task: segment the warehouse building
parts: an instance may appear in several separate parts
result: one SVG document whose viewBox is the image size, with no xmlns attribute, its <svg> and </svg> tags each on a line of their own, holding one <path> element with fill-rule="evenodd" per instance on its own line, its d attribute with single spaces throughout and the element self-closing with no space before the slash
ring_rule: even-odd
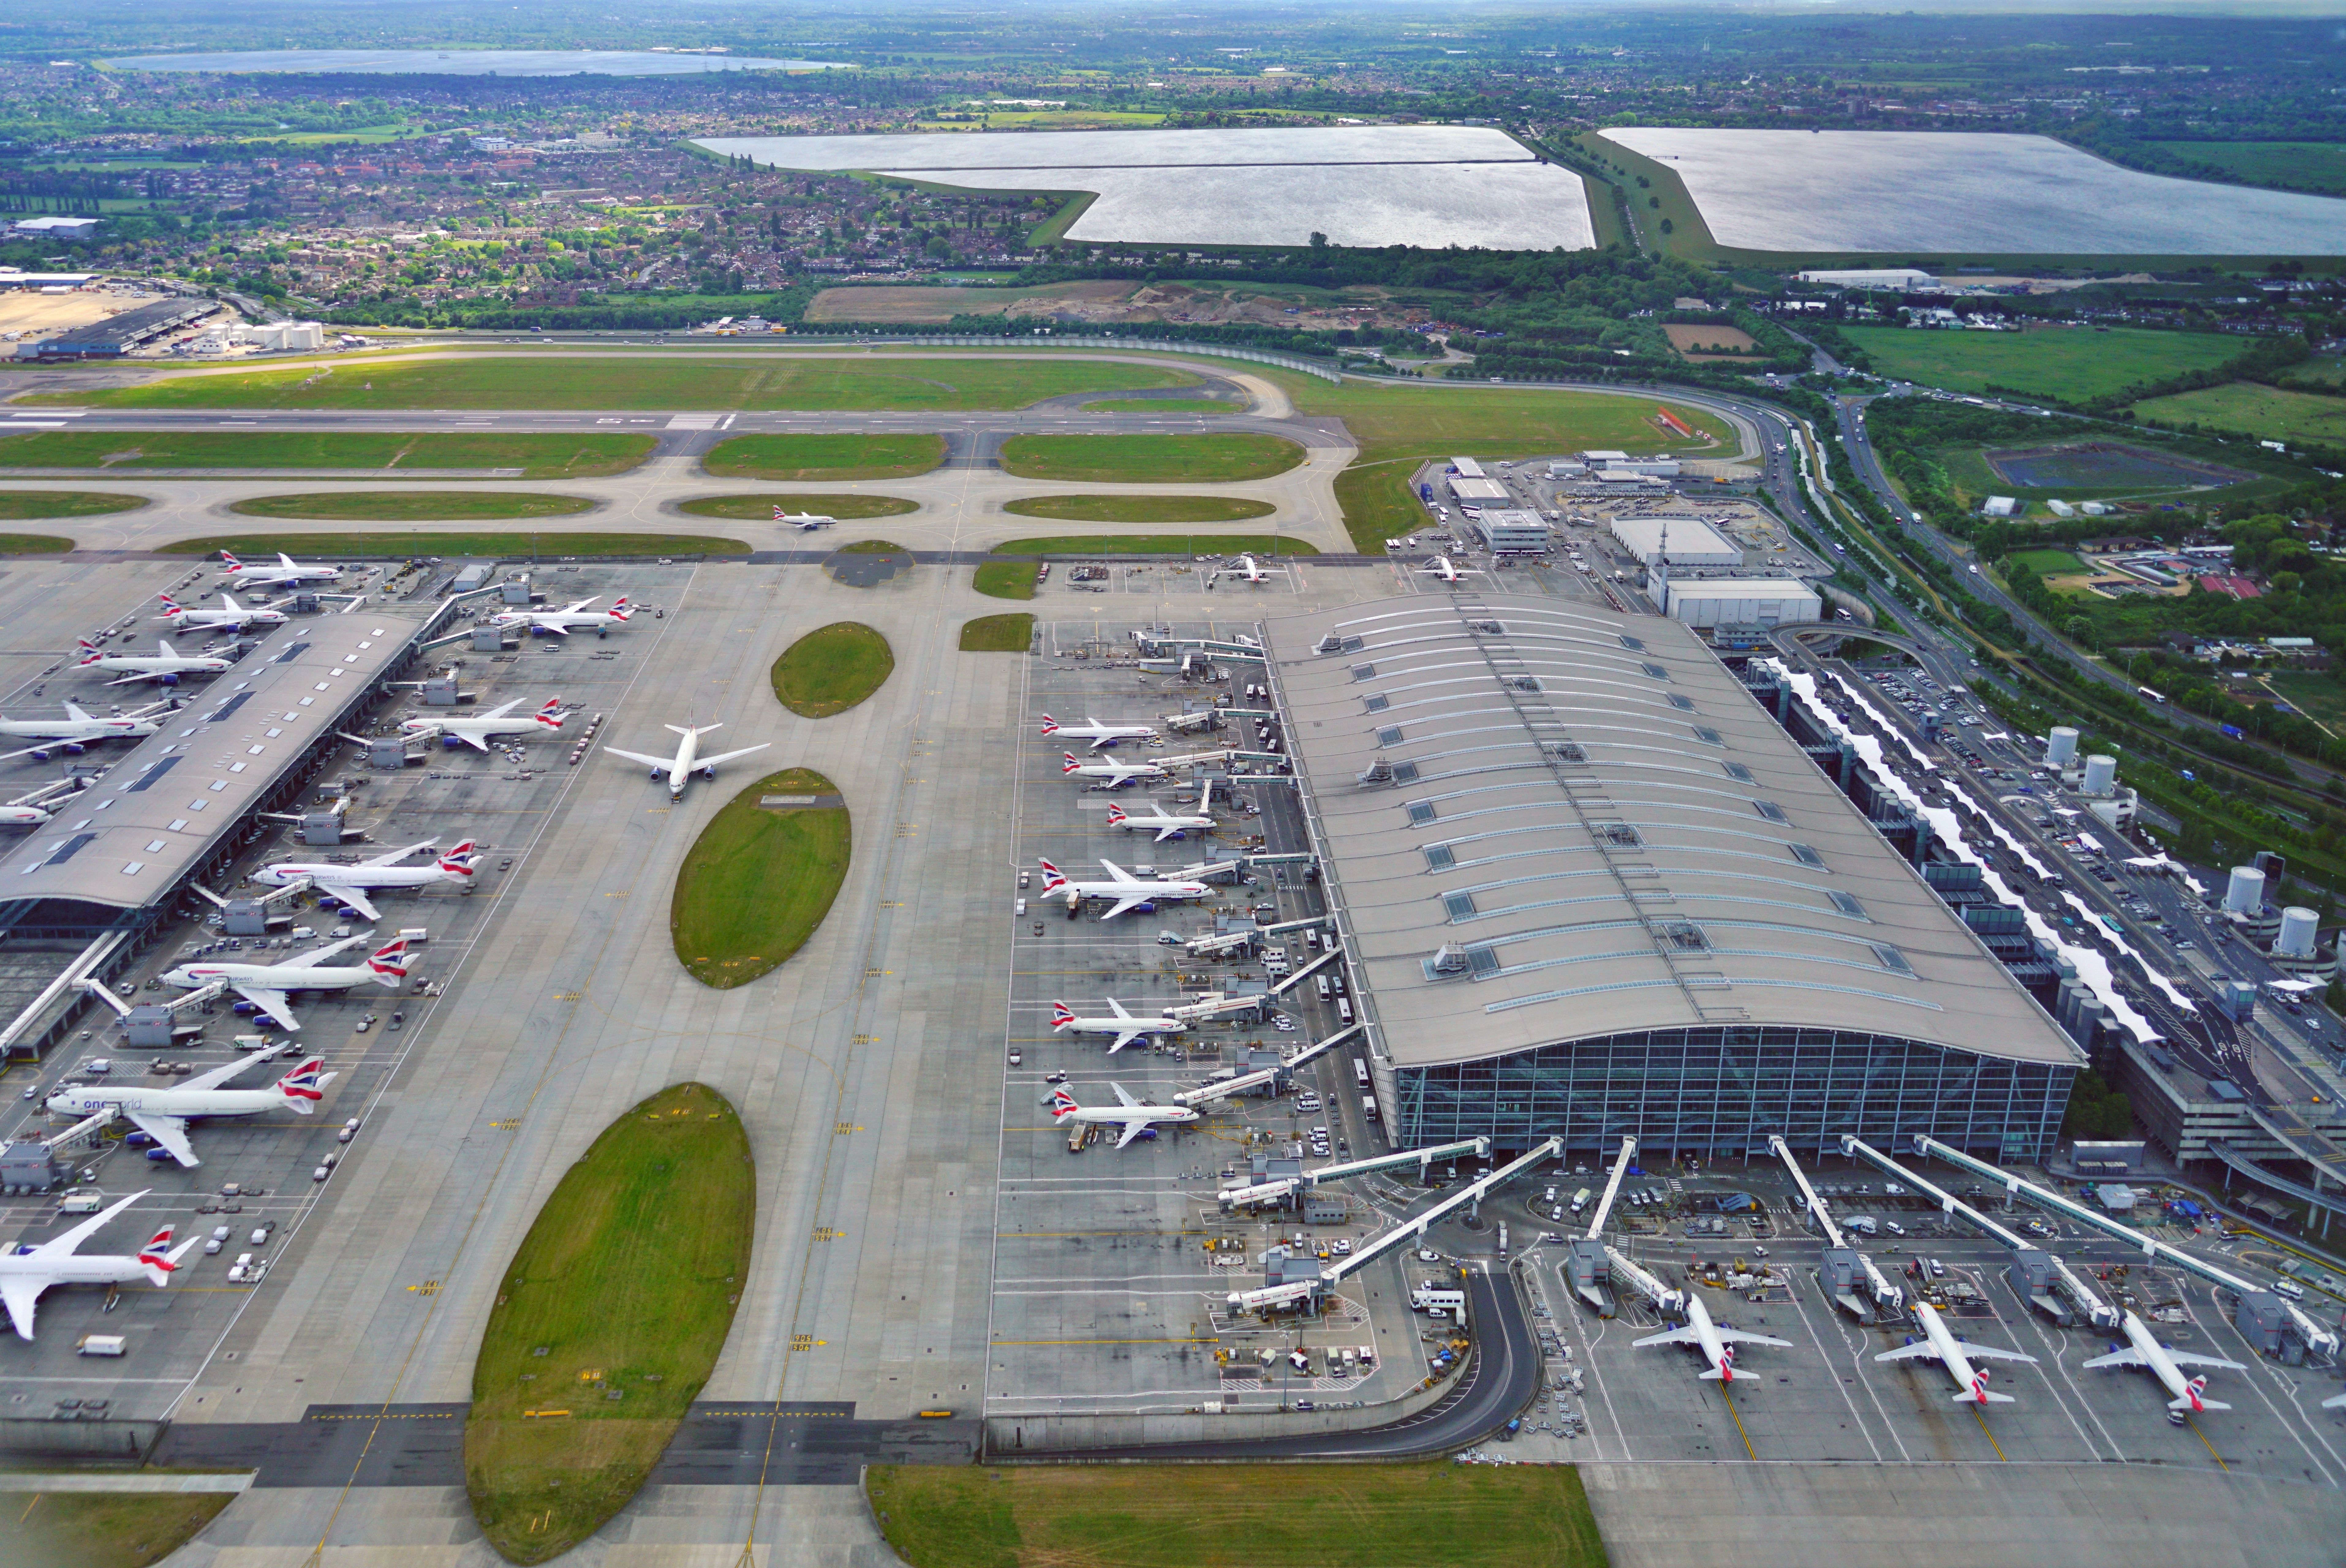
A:
<svg viewBox="0 0 2346 1568">
<path fill-rule="evenodd" d="M 1843 1132 L 1884 1142 L 1918 1131 L 2003 1160 L 2049 1155 L 2083 1051 L 1920 872 L 1928 831 L 1865 789 L 1840 785 L 1685 626 L 1542 598 L 1436 600 L 1414 596 L 1270 623 L 1267 642 L 1312 833 L 1368 1033 L 1380 1108 L 1397 1147 L 1483 1134 L 1515 1150 L 1554 1134 L 1576 1152 L 1608 1149 L 1626 1133 L 1658 1156 L 1762 1154 L 1770 1133 L 1821 1152 Z M 1892 846 L 1891 817 L 1912 850 Z"/>
<path fill-rule="evenodd" d="M 1648 569 L 1662 562 L 1664 537 L 1667 534 L 1668 563 L 1673 567 L 1735 567 L 1744 565 L 1743 549 L 1705 520 L 1688 514 L 1677 515 L 1620 515 L 1608 518 L 1606 526 L 1615 539 Z"/>
<path fill-rule="evenodd" d="M 216 313 L 222 308 L 210 300 L 178 297 L 128 310 L 97 322 L 59 330 L 37 344 L 37 356 L 44 359 L 117 358 L 128 350 Z"/>
<path fill-rule="evenodd" d="M 1765 626 L 1818 621 L 1822 617 L 1822 602 L 1818 593 L 1798 578 L 1784 576 L 1742 576 L 1696 577 L 1656 573 L 1647 576 L 1647 595 L 1664 613 L 1694 628 L 1707 630 L 1727 624 L 1747 624 Z"/>
<path fill-rule="evenodd" d="M 1524 509 L 1492 509 L 1484 511 L 1471 525 L 1484 547 L 1497 554 L 1538 554 L 1550 549 L 1552 531 L 1536 512 Z"/>
</svg>

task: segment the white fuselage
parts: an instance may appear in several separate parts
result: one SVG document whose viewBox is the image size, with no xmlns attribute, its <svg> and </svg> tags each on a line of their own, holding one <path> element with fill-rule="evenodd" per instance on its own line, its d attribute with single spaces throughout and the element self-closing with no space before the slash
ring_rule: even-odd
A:
<svg viewBox="0 0 2346 1568">
<path fill-rule="evenodd" d="M 445 882 L 464 883 L 469 880 L 461 873 L 443 870 L 437 863 L 413 866 L 371 866 L 321 863 L 280 862 L 256 870 L 250 880 L 267 885 L 283 887 L 306 879 L 321 886 L 363 890 L 422 887 Z"/>
<path fill-rule="evenodd" d="M 199 962 L 181 965 L 159 976 L 164 983 L 189 991 L 218 983 L 286 993 L 340 991 L 382 981 L 382 972 L 366 965 L 294 968 L 279 965 Z"/>
<path fill-rule="evenodd" d="M 1734 1380 L 1732 1359 L 1698 1293 L 1689 1289 L 1686 1294 L 1688 1327 L 1696 1337 L 1698 1349 L 1708 1368 L 1723 1382 Z"/>
<path fill-rule="evenodd" d="M 426 732 L 469 739 L 483 743 L 501 735 L 519 735 L 554 732 L 553 727 L 542 724 L 536 714 L 517 712 L 495 718 L 415 718 L 407 720 L 403 726 L 403 732 L 409 735 Z"/>
<path fill-rule="evenodd" d="M 1161 1123 L 1174 1125 L 1196 1123 L 1201 1119 L 1199 1112 L 1185 1107 L 1140 1105 L 1135 1105 L 1077 1107 L 1058 1116 L 1058 1120 L 1129 1127 Z"/>
<path fill-rule="evenodd" d="M 0 720 L 0 737 L 53 741 L 62 745 L 86 743 L 118 738 L 142 738 L 158 732 L 160 723 L 148 719 L 115 718 L 95 718 L 81 720 Z"/>
<path fill-rule="evenodd" d="M 1125 765 L 1111 763 L 1089 763 L 1063 768 L 1063 777 L 1107 780 L 1112 787 L 1140 780 L 1155 783 L 1169 780 L 1170 776 L 1164 768 L 1153 763 Z"/>
<path fill-rule="evenodd" d="M 230 570 L 230 586 L 238 591 L 259 587 L 297 586 L 306 582 L 332 582 L 339 579 L 343 569 L 333 566 L 309 566 L 281 564 L 274 566 L 242 565 Z"/>
<path fill-rule="evenodd" d="M 1209 897 L 1211 889 L 1202 882 L 1137 880 L 1127 881 L 1066 881 L 1046 891 L 1055 896 L 1115 901 L 1187 901 Z"/>
<path fill-rule="evenodd" d="M 1129 831 L 1143 830 L 1155 832 L 1159 842 L 1175 833 L 1185 830 L 1210 831 L 1217 826 L 1215 819 L 1208 815 L 1176 815 L 1158 812 L 1146 817 L 1127 812 L 1107 823 L 1114 829 Z"/>
<path fill-rule="evenodd" d="M 98 1084 L 59 1092 L 45 1103 L 50 1112 L 85 1116 L 110 1107 L 149 1115 L 178 1118 L 249 1116 L 285 1108 L 289 1102 L 276 1084 L 256 1089 L 179 1089 L 143 1087 L 134 1082 L 117 1085 Z"/>
<path fill-rule="evenodd" d="M 154 677 L 186 674 L 216 674 L 226 672 L 230 663 L 223 658 L 204 657 L 101 655 L 97 658 L 87 661 L 76 667 Z"/>
<path fill-rule="evenodd" d="M 505 629 L 527 627 L 565 635 L 573 628 L 604 627 L 627 625 L 627 616 L 604 610 L 517 611 L 500 613 L 492 617 L 493 624 Z"/>
<path fill-rule="evenodd" d="M 49 1260 L 0 1254 L 0 1279 L 15 1277 L 37 1279 L 47 1285 L 101 1285 L 138 1282 L 148 1278 L 148 1268 L 136 1257 L 117 1255 L 71 1256 Z"/>
<path fill-rule="evenodd" d="M 182 607 L 164 617 L 175 635 L 199 630 L 243 631 L 247 626 L 274 626 L 286 624 L 288 616 L 281 612 L 265 609 L 244 609 L 212 611 Z"/>
<path fill-rule="evenodd" d="M 1098 724 L 1058 725 L 1045 731 L 1046 736 L 1062 740 L 1086 740 L 1090 742 L 1090 749 L 1096 750 L 1126 739 L 1146 739 L 1156 733 L 1151 726 L 1123 726 Z"/>
<path fill-rule="evenodd" d="M 1074 1017 L 1054 1025 L 1054 1032 L 1107 1035 L 1114 1038 L 1108 1053 L 1113 1054 L 1133 1040 L 1150 1034 L 1184 1033 L 1190 1027 L 1187 1021 L 1165 1016 L 1151 1017 L 1133 1015 L 1121 1017 Z"/>
</svg>

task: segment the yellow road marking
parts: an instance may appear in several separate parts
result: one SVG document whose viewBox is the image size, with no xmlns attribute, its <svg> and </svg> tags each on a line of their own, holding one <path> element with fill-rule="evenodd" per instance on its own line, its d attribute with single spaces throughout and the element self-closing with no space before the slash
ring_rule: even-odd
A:
<svg viewBox="0 0 2346 1568">
<path fill-rule="evenodd" d="M 1736 1425 L 1747 1450 L 1748 1456 L 1756 1461 L 1757 1456 L 1734 1404 L 1728 1384 L 1723 1380 L 1719 1384 L 1723 1400 Z"/>
<path fill-rule="evenodd" d="M 1983 1409 L 1975 1405 L 1974 1413 L 1983 1431 L 1998 1455 L 2000 1461 L 2008 1461 L 1985 1423 Z"/>
<path fill-rule="evenodd" d="M 2195 1434 L 2200 1436 L 2203 1442 L 2219 1467 L 2229 1472 L 2229 1468 L 2204 1432 L 2195 1422 L 2187 1422 Z"/>
</svg>

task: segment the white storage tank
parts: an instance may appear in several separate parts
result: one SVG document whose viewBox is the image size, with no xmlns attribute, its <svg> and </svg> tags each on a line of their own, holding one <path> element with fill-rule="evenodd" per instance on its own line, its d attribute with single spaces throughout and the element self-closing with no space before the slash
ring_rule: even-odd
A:
<svg viewBox="0 0 2346 1568">
<path fill-rule="evenodd" d="M 2066 765 L 2076 758 L 2080 733 L 2075 727 L 2056 726 L 2049 731 L 2045 759 L 2049 766 L 2062 767 Z"/>
<path fill-rule="evenodd" d="M 2253 917 L 2262 909 L 2266 874 L 2253 867 L 2236 867 L 2231 870 L 2225 900 L 2225 909 L 2232 914 Z"/>
<path fill-rule="evenodd" d="M 2279 934 L 2273 951 L 2277 956 L 2310 960 L 2314 954 L 2319 919 L 2315 911 L 2300 906 L 2290 906 L 2283 909 Z"/>
<path fill-rule="evenodd" d="M 2114 793 L 2116 762 L 2113 757 L 2102 754 L 2092 754 L 2086 758 L 2081 793 L 2090 796 L 2103 796 Z"/>
</svg>

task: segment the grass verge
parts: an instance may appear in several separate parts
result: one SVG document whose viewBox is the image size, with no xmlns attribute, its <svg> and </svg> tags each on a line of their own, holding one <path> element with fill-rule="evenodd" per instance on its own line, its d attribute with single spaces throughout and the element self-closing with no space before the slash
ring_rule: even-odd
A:
<svg viewBox="0 0 2346 1568">
<path fill-rule="evenodd" d="M 1060 520 L 1113 523 L 1215 523 L 1242 521 L 1270 515 L 1276 509 L 1272 503 L 1239 497 L 1193 495 L 1103 494 L 1027 497 L 1005 504 L 1005 510 L 1012 514 Z"/>
<path fill-rule="evenodd" d="M 73 491 L 0 491 L 0 520 L 21 520 L 108 514 L 134 510 L 148 504 L 145 497 L 120 494 Z"/>
<path fill-rule="evenodd" d="M 671 935 L 679 962 L 694 978 L 715 989 L 729 989 L 759 978 L 792 956 L 821 925 L 843 881 L 852 856 L 852 823 L 844 806 L 775 809 L 759 803 L 769 795 L 834 796 L 836 788 L 821 774 L 807 769 L 790 769 L 769 776 L 736 795 L 706 827 L 680 868 L 671 904 Z"/>
<path fill-rule="evenodd" d="M 1304 1464 L 1280 1468 L 1277 1486 L 1265 1487 L 1261 1470 L 1242 1466 L 871 1467 L 864 1481 L 868 1502 L 891 1549 L 916 1568 L 1389 1568 L 1390 1564 L 1478 1559 L 1520 1568 L 1604 1568 L 1607 1557 L 1576 1469 L 1562 1465 L 1468 1466 L 1435 1461 L 1382 1465 Z M 1469 1553 L 1438 1543 L 1473 1543 Z"/>
<path fill-rule="evenodd" d="M 1271 477 L 1303 463 L 1306 452 L 1297 442 L 1253 432 L 1177 435 L 1014 435 L 1004 442 L 1000 453 L 1003 469 L 1018 477 L 1072 483 L 1227 483 Z"/>
<path fill-rule="evenodd" d="M 584 1541 L 635 1496 L 709 1374 L 729 1331 L 751 1251 L 756 1176 L 746 1133 L 731 1105 L 708 1085 L 688 1082 L 661 1091 L 619 1116 L 562 1177 L 515 1255 L 489 1315 L 475 1370 L 464 1449 L 467 1487 L 476 1522 L 501 1555 L 516 1563 L 544 1563 Z"/>
<path fill-rule="evenodd" d="M 234 504 L 230 510 L 240 514 L 315 520 L 356 521 L 423 521 L 507 519 L 575 514 L 594 509 L 595 502 L 585 497 L 485 492 L 419 490 L 288 494 L 252 498 Z"/>
<path fill-rule="evenodd" d="M 704 471 L 713 475 L 806 483 L 903 478 L 926 473 L 943 463 L 946 448 L 944 437 L 938 434 L 773 434 L 732 437 L 715 445 L 701 460 Z"/>
<path fill-rule="evenodd" d="M 1203 413 L 1237 413 L 1244 412 L 1244 406 L 1237 402 L 1214 399 L 1161 399 L 1128 398 L 1096 401 L 1083 404 L 1084 412 L 1180 414 Z"/>
<path fill-rule="evenodd" d="M 1021 612 L 974 618 L 964 623 L 961 630 L 958 647 L 960 651 L 987 653 L 1025 653 L 1031 646 L 1035 617 L 1032 614 Z"/>
<path fill-rule="evenodd" d="M 777 506 L 787 513 L 825 515 L 841 520 L 859 520 L 911 514 L 918 509 L 918 503 L 900 497 L 848 494 L 751 494 L 702 498 L 680 504 L 678 510 L 688 514 L 770 522 Z"/>
<path fill-rule="evenodd" d="M 1246 552 L 1259 555 L 1303 556 L 1320 554 L 1309 542 L 1290 537 L 1271 538 L 1251 535 L 1137 535 L 1043 537 L 1013 540 L 993 546 L 995 555 L 1066 556 L 1128 555 L 1229 555 Z"/>
<path fill-rule="evenodd" d="M 0 534 L 0 556 L 24 555 L 60 554 L 76 548 L 74 540 L 51 535 Z"/>
<path fill-rule="evenodd" d="M 0 436 L 0 467 L 80 467 L 131 471 L 158 468 L 411 470 L 518 470 L 525 479 L 559 479 L 608 476 L 635 467 L 650 455 L 657 439 L 648 434 L 206 431 L 116 433 L 79 430 Z"/>
<path fill-rule="evenodd" d="M 145 1568 L 162 1561 L 201 1532 L 235 1498 L 235 1493 L 43 1492 L 19 1506 L 16 1493 L 5 1500 L 11 1518 L 7 1539 L 0 1543 L 0 1564 L 40 1564 L 44 1568 Z"/>
<path fill-rule="evenodd" d="M 881 633 L 860 623 L 840 621 L 811 632 L 791 645 L 773 665 L 770 677 L 777 698 L 793 712 L 808 718 L 827 718 L 847 710 L 865 700 L 883 684 L 893 669 L 892 651 Z"/>
<path fill-rule="evenodd" d="M 421 555 L 491 557 L 503 559 L 576 555 L 607 557 L 665 557 L 750 554 L 753 546 L 742 540 L 704 535 L 609 533 L 464 533 L 419 530 L 406 533 L 233 535 L 185 539 L 157 546 L 160 553 L 174 555 L 213 555 L 223 549 L 240 555 L 272 555 L 279 552 L 343 558 L 409 558 Z"/>
<path fill-rule="evenodd" d="M 881 539 L 869 539 L 852 543 L 841 547 L 836 554 L 877 555 L 911 555 L 907 548 L 892 541 Z"/>
<path fill-rule="evenodd" d="M 1030 600 L 1035 598 L 1038 575 L 1038 563 L 1029 560 L 988 559 L 980 563 L 974 575 L 973 588 L 981 595 L 1008 600 Z"/>
</svg>

